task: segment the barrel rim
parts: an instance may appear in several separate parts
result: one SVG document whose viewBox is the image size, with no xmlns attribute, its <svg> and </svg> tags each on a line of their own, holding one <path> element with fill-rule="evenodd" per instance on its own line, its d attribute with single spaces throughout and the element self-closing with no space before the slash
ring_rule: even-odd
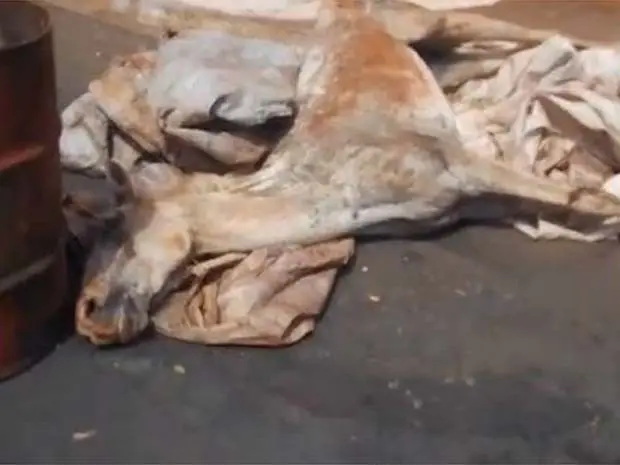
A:
<svg viewBox="0 0 620 465">
<path fill-rule="evenodd" d="M 0 45 L 0 56 L 6 52 L 10 52 L 23 47 L 38 43 L 46 37 L 51 34 L 52 28 L 52 24 L 50 15 L 46 8 L 31 1 L 27 0 L 0 0 L 0 17 L 5 12 L 9 12 L 15 9 L 19 9 L 26 10 L 33 14 L 33 18 L 39 22 L 39 26 L 36 32 L 32 34 L 26 34 L 19 40 L 10 42 L 5 45 Z"/>
</svg>

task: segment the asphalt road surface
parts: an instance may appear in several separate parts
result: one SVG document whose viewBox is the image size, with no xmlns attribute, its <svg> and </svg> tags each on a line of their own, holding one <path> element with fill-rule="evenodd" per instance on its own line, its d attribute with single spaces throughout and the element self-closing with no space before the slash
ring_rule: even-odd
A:
<svg viewBox="0 0 620 465">
<path fill-rule="evenodd" d="M 297 346 L 282 350 L 211 348 L 156 338 L 132 347 L 99 351 L 75 336 L 30 371 L 0 386 L 0 461 L 16 463 L 358 463 L 397 463 L 616 462 L 620 460 L 620 338 L 620 246 L 614 243 L 590 245 L 566 242 L 536 243 L 508 229 L 469 226 L 430 240 L 377 242 L 360 245 L 355 262 L 342 277 L 316 334 Z M 111 56 L 149 46 L 149 41 L 73 13 L 52 10 L 55 23 L 60 102 L 63 106 L 84 91 L 87 82 L 104 68 Z M 597 20 L 586 23 L 583 14 L 596 14 L 594 7 L 573 15 L 573 25 L 598 38 L 605 25 Z M 553 14 L 523 3 L 539 23 L 556 22 Z M 618 12 L 602 12 L 599 17 L 617 25 Z M 504 9 L 499 16 L 512 17 Z"/>
</svg>

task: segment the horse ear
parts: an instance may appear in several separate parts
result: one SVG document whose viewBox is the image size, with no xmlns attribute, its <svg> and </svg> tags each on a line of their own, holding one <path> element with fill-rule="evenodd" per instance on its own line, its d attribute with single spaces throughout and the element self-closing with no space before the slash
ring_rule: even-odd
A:
<svg viewBox="0 0 620 465">
<path fill-rule="evenodd" d="M 131 194 L 136 198 L 150 200 L 154 200 L 168 196 L 176 192 L 182 187 L 183 181 L 183 174 L 181 170 L 170 164 L 161 162 L 150 162 L 146 161 L 137 164 L 127 173 L 130 184 Z"/>
</svg>

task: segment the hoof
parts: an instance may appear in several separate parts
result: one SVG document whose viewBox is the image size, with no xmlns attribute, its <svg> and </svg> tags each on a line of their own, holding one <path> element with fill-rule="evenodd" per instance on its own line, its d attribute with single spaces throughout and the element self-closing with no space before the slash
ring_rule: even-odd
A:
<svg viewBox="0 0 620 465">
<path fill-rule="evenodd" d="M 76 327 L 78 334 L 85 337 L 94 345 L 103 346 L 117 344 L 125 344 L 137 338 L 147 327 L 149 323 L 148 313 L 145 306 L 141 305 L 140 297 L 136 298 L 123 289 L 112 290 L 101 304 L 95 296 L 83 295 L 78 302 L 76 312 Z"/>
</svg>

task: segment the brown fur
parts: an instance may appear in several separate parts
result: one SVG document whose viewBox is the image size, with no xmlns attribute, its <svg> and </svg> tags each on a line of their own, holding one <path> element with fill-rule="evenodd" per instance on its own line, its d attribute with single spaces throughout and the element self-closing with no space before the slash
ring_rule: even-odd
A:
<svg viewBox="0 0 620 465">
<path fill-rule="evenodd" d="M 337 0 L 318 20 L 318 45 L 310 49 L 299 78 L 299 94 L 304 100 L 294 126 L 259 172 L 246 176 L 217 176 L 209 174 L 184 174 L 169 165 L 147 165 L 132 174 L 134 190 L 141 201 L 136 203 L 129 235 L 132 252 L 121 273 L 111 280 L 105 299 L 94 312 L 78 321 L 79 331 L 97 343 L 125 342 L 146 327 L 152 298 L 161 291 L 171 275 L 196 253 L 219 254 L 287 244 L 308 244 L 350 235 L 370 226 L 401 219 L 428 230 L 459 219 L 465 200 L 488 194 L 505 195 L 590 214 L 620 215 L 620 203 L 601 194 L 584 193 L 571 202 L 572 189 L 474 156 L 463 149 L 453 113 L 440 88 L 419 56 L 387 33 L 381 23 L 365 15 L 357 4 L 349 4 L 344 10 Z M 87 285 L 78 305 L 78 315 L 86 315 L 83 309 L 92 304 L 91 291 Z"/>
</svg>

